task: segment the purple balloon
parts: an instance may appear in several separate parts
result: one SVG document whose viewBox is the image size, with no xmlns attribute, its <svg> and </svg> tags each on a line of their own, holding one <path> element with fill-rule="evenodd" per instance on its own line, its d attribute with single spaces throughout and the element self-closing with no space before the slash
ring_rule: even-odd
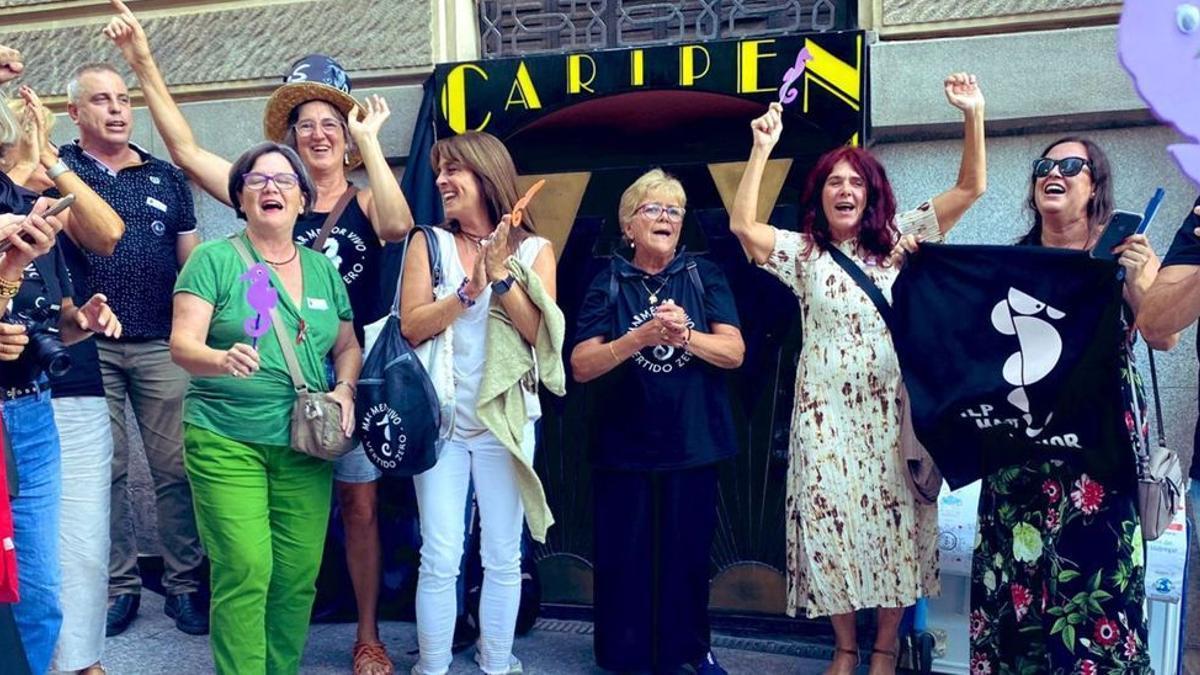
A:
<svg viewBox="0 0 1200 675">
<path fill-rule="evenodd" d="M 1137 91 L 1157 117 L 1193 140 L 1200 140 L 1200 64 L 1200 2 L 1181 2 L 1177 0 L 1131 0 L 1124 3 L 1118 30 L 1118 51 L 1121 62 L 1132 77 Z M 1196 182 L 1200 184 L 1200 145 L 1180 144 L 1168 148 L 1182 170 Z"/>
</svg>

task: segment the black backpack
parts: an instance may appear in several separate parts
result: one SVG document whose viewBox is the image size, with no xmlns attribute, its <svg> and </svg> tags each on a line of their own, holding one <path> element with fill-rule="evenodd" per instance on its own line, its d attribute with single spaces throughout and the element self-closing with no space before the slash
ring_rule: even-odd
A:
<svg viewBox="0 0 1200 675">
<path fill-rule="evenodd" d="M 358 384 L 356 407 L 357 424 L 356 431 L 368 459 L 386 476 L 410 476 L 422 473 L 436 463 L 440 446 L 439 430 L 441 425 L 440 403 L 432 381 L 413 349 L 401 334 L 399 314 L 400 290 L 403 273 L 402 263 L 394 302 L 383 328 L 365 361 Z M 419 230 L 424 232 L 431 266 L 431 277 L 434 288 L 441 285 L 440 253 L 435 234 L 428 226 L 417 226 L 410 235 L 404 246 L 405 257 L 412 234 Z"/>
</svg>

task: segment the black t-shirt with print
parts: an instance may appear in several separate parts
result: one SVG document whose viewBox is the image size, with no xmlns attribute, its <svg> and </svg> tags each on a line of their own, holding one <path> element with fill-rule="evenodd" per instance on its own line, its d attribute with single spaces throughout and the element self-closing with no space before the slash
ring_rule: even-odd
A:
<svg viewBox="0 0 1200 675">
<path fill-rule="evenodd" d="M 21 287 L 4 319 L 7 323 L 17 323 L 14 318 L 47 318 L 53 327 L 57 329 L 62 299 L 73 295 L 73 289 L 61 250 L 56 246 L 48 253 L 39 258 L 25 268 Z M 0 387 L 22 387 L 40 379 L 43 371 L 36 354 L 36 349 L 32 339 L 16 361 L 0 362 Z"/>
<path fill-rule="evenodd" d="M 105 395 L 99 363 L 97 343 L 95 338 L 89 338 L 68 347 L 68 351 L 73 365 L 64 375 L 56 377 L 51 376 L 50 381 L 53 398 L 78 397 L 82 396 L 101 397 Z M 92 295 L 86 284 L 87 274 L 87 261 L 80 248 L 64 233 L 59 233 L 56 247 L 62 254 L 73 289 L 73 299 L 76 306 L 83 306 Z"/>
<path fill-rule="evenodd" d="M 713 463 L 734 455 L 737 447 L 725 372 L 684 350 L 663 346 L 645 348 L 592 384 L 596 405 L 596 436 L 591 458 L 596 467 L 619 470 L 660 470 L 689 468 Z M 654 317 L 648 298 L 653 294 L 661 301 L 671 299 L 685 310 L 699 331 L 710 332 L 713 322 L 740 327 L 734 299 L 725 276 L 716 265 L 700 257 L 680 253 L 660 275 L 647 275 L 619 256 L 613 256 L 611 267 L 599 273 L 586 293 L 578 317 L 577 343 L 602 335 L 609 342 Z M 702 292 L 688 267 L 691 261 L 695 264 L 694 273 L 704 288 Z M 617 295 L 610 303 L 614 275 Z"/>
<path fill-rule="evenodd" d="M 1194 233 L 1195 228 L 1200 226 L 1200 218 L 1191 212 L 1181 226 L 1175 237 L 1171 246 L 1162 263 L 1163 267 L 1175 265 L 1195 265 L 1200 266 L 1200 239 Z M 1200 480 L 1200 459 L 1194 453 L 1190 473 L 1191 479 Z M 1193 450 L 1200 449 L 1200 420 L 1198 420 L 1194 435 Z M 1197 335 L 1197 355 L 1200 359 L 1200 331 Z M 1200 206 L 1199 198 L 1194 206 Z"/>
<path fill-rule="evenodd" d="M 394 297 L 395 288 L 383 288 L 381 279 L 382 259 L 382 245 L 367 215 L 362 211 L 357 196 L 348 204 L 326 240 L 322 251 L 333 263 L 346 285 L 354 315 L 353 324 L 360 343 L 363 339 L 363 326 L 374 322 L 386 314 Z M 294 239 L 299 245 L 310 247 L 320 232 L 328 214 L 315 212 L 297 220 L 293 233 Z"/>
</svg>

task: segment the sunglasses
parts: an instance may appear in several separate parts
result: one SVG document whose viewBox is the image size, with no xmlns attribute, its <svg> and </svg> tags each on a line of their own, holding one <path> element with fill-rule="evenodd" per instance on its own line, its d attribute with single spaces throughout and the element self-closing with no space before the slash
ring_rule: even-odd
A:
<svg viewBox="0 0 1200 675">
<path fill-rule="evenodd" d="M 1040 178 L 1048 176 L 1055 167 L 1059 168 L 1060 174 L 1064 177 L 1071 177 L 1077 175 L 1085 168 L 1092 170 L 1090 160 L 1079 157 L 1067 157 L 1057 160 L 1044 157 L 1033 161 L 1033 177 Z"/>
</svg>

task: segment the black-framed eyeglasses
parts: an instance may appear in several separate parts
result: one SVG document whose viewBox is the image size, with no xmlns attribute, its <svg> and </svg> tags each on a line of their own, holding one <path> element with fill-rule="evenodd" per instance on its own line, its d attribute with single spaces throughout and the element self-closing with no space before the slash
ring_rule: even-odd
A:
<svg viewBox="0 0 1200 675">
<path fill-rule="evenodd" d="M 657 221 L 665 214 L 668 222 L 676 223 L 681 222 L 686 212 L 686 208 L 675 206 L 666 206 L 656 203 L 648 203 L 638 207 L 637 212 L 641 213 L 652 220 Z"/>
<path fill-rule="evenodd" d="M 1085 158 L 1072 156 L 1059 159 L 1055 159 L 1044 157 L 1038 159 L 1033 162 L 1033 176 L 1038 179 L 1047 176 L 1057 166 L 1062 176 L 1069 177 L 1077 175 L 1086 167 L 1090 172 L 1092 168 L 1091 161 Z"/>
<path fill-rule="evenodd" d="M 284 190 L 291 189 L 297 187 L 299 183 L 299 178 L 297 174 L 285 172 L 281 173 L 271 174 L 256 172 L 249 172 L 242 175 L 245 187 L 254 191 L 259 191 L 264 190 L 268 182 L 273 182 L 279 190 Z"/>
</svg>

